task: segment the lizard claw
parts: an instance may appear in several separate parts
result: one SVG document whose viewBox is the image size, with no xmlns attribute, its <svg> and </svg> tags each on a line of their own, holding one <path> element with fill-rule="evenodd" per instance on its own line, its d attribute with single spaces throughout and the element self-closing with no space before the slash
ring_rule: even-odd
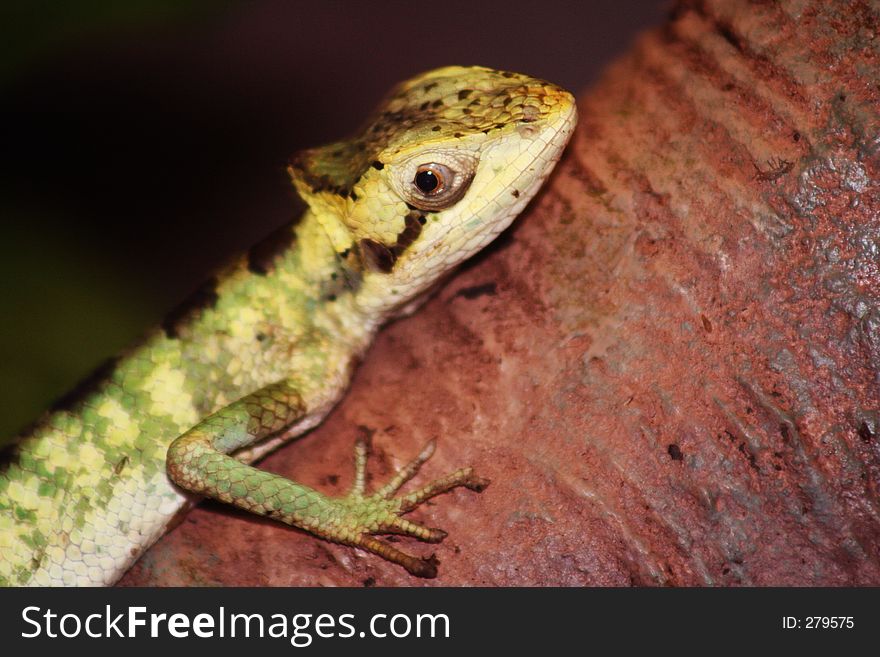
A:
<svg viewBox="0 0 880 657">
<path fill-rule="evenodd" d="M 419 469 L 434 453 L 437 441 L 431 440 L 416 457 L 396 472 L 388 482 L 372 494 L 365 494 L 367 449 L 365 441 L 359 439 L 355 446 L 355 480 L 347 496 L 337 500 L 341 513 L 334 524 L 336 531 L 319 532 L 332 540 L 364 549 L 403 567 L 414 576 L 432 578 L 436 576 L 439 562 L 435 555 L 419 557 L 408 554 L 385 542 L 375 538 L 375 534 L 392 534 L 409 536 L 430 543 L 440 543 L 448 534 L 441 529 L 427 527 L 403 518 L 402 515 L 412 510 L 427 500 L 458 487 L 465 487 L 479 493 L 489 485 L 489 480 L 476 476 L 470 467 L 461 469 L 433 481 L 413 492 L 395 498 L 398 490 L 418 473 Z"/>
</svg>

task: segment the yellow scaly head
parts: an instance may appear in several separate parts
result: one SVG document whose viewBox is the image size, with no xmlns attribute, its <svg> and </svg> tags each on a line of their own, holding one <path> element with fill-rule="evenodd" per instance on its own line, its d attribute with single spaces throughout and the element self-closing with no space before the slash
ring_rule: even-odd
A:
<svg viewBox="0 0 880 657">
<path fill-rule="evenodd" d="M 298 192 L 314 210 L 339 254 L 363 274 L 357 301 L 373 310 L 393 310 L 419 294 L 441 275 L 488 244 L 524 208 L 558 160 L 576 124 L 575 100 L 568 92 L 552 84 L 524 75 L 478 67 L 447 67 L 425 73 L 399 85 L 383 103 L 360 134 L 350 140 L 298 153 L 289 169 Z"/>
</svg>

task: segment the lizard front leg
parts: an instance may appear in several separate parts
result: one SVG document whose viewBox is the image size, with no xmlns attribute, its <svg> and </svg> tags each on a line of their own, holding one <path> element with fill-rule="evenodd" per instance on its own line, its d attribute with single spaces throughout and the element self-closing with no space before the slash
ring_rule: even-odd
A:
<svg viewBox="0 0 880 657">
<path fill-rule="evenodd" d="M 366 444 L 361 440 L 356 444 L 354 485 L 346 497 L 334 498 L 292 480 L 247 465 L 228 455 L 282 430 L 309 412 L 294 382 L 286 380 L 266 386 L 215 412 L 173 442 L 167 452 L 167 470 L 170 478 L 182 488 L 303 529 L 328 540 L 365 549 L 402 566 L 413 575 L 431 578 L 437 574 L 435 557 L 421 558 L 410 555 L 374 537 L 378 534 L 403 534 L 429 542 L 440 542 L 447 534 L 441 530 L 422 526 L 401 517 L 427 499 L 461 486 L 480 492 L 489 482 L 475 476 L 471 468 L 464 468 L 408 494 L 395 496 L 400 487 L 415 475 L 434 450 L 433 441 L 412 461 L 403 468 L 384 486 L 372 494 L 365 494 Z"/>
</svg>

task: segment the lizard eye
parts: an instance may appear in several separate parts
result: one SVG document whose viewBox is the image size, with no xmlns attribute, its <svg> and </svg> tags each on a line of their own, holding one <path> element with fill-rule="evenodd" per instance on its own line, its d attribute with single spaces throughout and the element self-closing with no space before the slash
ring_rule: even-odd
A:
<svg viewBox="0 0 880 657">
<path fill-rule="evenodd" d="M 476 174 L 479 161 L 479 153 L 456 148 L 434 148 L 420 151 L 396 162 L 386 163 L 384 174 L 394 190 L 405 203 L 424 212 L 434 212 L 448 209 L 461 200 L 469 188 Z"/>
<path fill-rule="evenodd" d="M 425 196 L 431 197 L 442 193 L 447 186 L 447 181 L 453 182 L 455 176 L 454 172 L 444 165 L 436 163 L 430 163 L 419 166 L 416 171 L 413 182 L 416 188 Z"/>
<path fill-rule="evenodd" d="M 403 167 L 401 184 L 399 188 L 405 201 L 416 208 L 426 211 L 439 211 L 449 208 L 461 199 L 467 190 L 475 174 L 477 159 L 468 154 L 444 153 L 438 152 L 438 160 L 442 158 L 443 163 L 436 160 L 418 163 L 417 161 Z"/>
</svg>

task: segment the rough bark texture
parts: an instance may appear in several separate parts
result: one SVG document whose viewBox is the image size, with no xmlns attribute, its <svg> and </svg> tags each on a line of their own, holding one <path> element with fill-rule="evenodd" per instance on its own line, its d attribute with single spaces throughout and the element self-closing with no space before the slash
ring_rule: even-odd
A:
<svg viewBox="0 0 880 657">
<path fill-rule="evenodd" d="M 567 156 L 546 190 L 500 244 L 455 278 L 420 313 L 385 330 L 358 373 L 349 395 L 321 428 L 266 460 L 263 467 L 339 493 L 351 482 L 351 447 L 358 431 L 373 433 L 373 473 L 382 478 L 434 435 L 440 448 L 422 478 L 468 463 L 494 482 L 482 495 L 457 491 L 414 515 L 451 533 L 435 550 L 442 563 L 435 584 L 516 585 L 880 584 L 880 305 L 880 65 L 880 11 L 869 3 L 795 0 L 779 2 L 683 2 L 665 26 L 647 35 L 580 102 L 580 126 Z M 124 584 L 422 584 L 378 559 L 215 506 L 203 506 L 153 548 L 123 580 Z M 406 542 L 406 548 L 428 554 L 433 547 Z"/>
</svg>

